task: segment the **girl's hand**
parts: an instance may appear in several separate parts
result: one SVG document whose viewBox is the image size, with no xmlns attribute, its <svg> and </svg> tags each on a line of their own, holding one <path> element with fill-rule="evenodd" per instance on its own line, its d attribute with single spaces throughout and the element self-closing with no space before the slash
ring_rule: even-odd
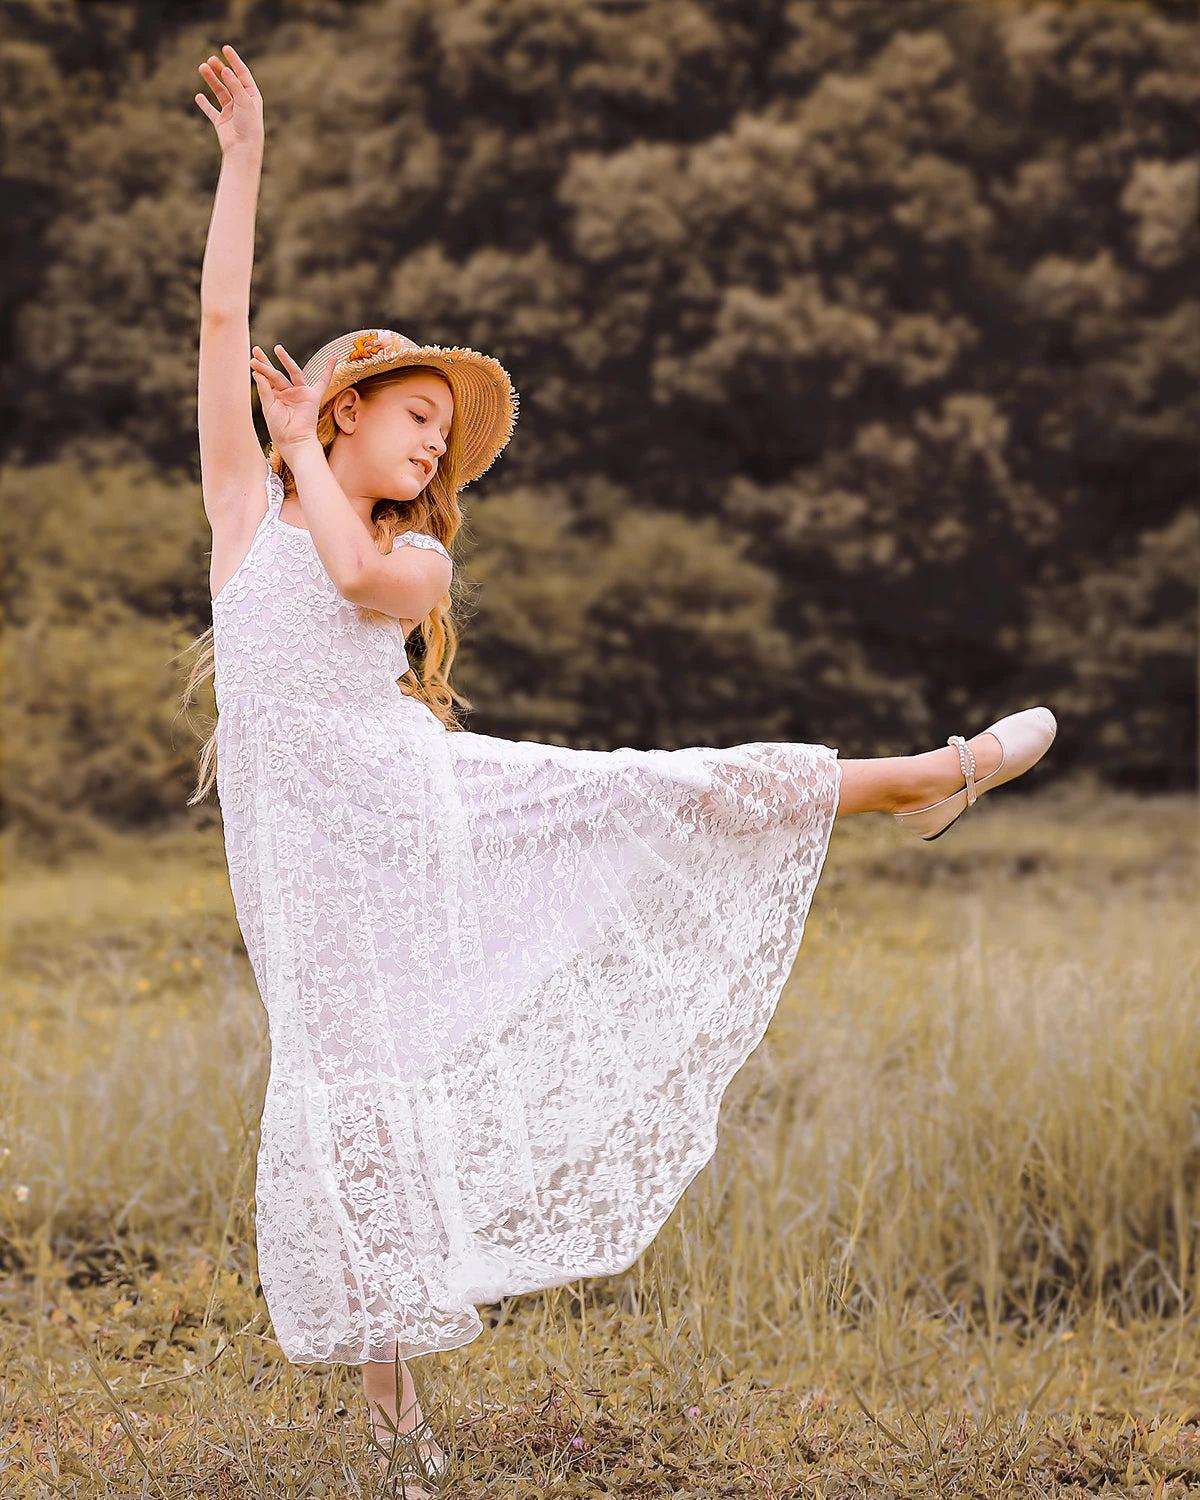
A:
<svg viewBox="0 0 1200 1500">
<path fill-rule="evenodd" d="M 249 69 L 230 44 L 221 47 L 227 58 L 224 62 L 214 54 L 205 62 L 199 65 L 199 70 L 215 94 L 221 107 L 219 114 L 203 94 L 195 94 L 195 101 L 213 123 L 223 155 L 234 149 L 252 149 L 261 153 L 264 139 L 263 114 L 263 101 Z"/>
<path fill-rule="evenodd" d="M 287 448 L 315 438 L 317 418 L 322 397 L 330 382 L 337 357 L 335 353 L 330 356 L 318 385 L 309 385 L 304 381 L 303 372 L 280 343 L 273 347 L 290 373 L 290 378 L 275 368 L 259 346 L 254 346 L 250 363 L 259 393 L 267 426 L 276 448 L 284 453 Z"/>
</svg>

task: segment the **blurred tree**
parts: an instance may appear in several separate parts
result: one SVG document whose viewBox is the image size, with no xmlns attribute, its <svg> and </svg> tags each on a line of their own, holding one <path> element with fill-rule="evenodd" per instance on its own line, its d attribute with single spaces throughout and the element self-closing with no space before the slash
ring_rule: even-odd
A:
<svg viewBox="0 0 1200 1500">
<path fill-rule="evenodd" d="M 1193 516 L 1200 334 L 1196 280 L 1200 31 L 1181 5 L 1053 0 L 759 0 L 375 0 L 369 4 L 232 0 L 191 7 L 28 0 L 6 10 L 3 194 L 19 231 L 4 252 L 7 443 L 21 630 L 82 588 L 38 522 L 52 456 L 87 467 L 121 541 L 104 584 L 142 619 L 197 632 L 208 622 L 195 430 L 197 287 L 217 168 L 210 128 L 193 105 L 197 62 L 228 35 L 251 64 L 265 95 L 268 143 L 253 304 L 254 338 L 305 355 L 345 328 L 386 323 L 431 342 L 487 348 L 514 373 L 523 417 L 500 466 L 464 495 L 482 601 L 459 656 L 474 729 L 589 745 L 811 738 L 856 755 L 917 749 L 1036 700 L 1063 709 L 1057 767 L 1086 763 L 1117 783 L 1189 786 L 1196 774 L 1195 608 L 1184 582 L 1200 564 Z M 117 491 L 170 473 L 188 536 L 161 525 L 150 551 L 129 544 Z M 160 545 L 176 545 L 178 569 L 155 572 L 147 558 Z"/>
<path fill-rule="evenodd" d="M 574 503 L 564 486 L 513 487 L 481 508 L 471 527 L 479 547 L 469 566 L 480 587 L 480 603 L 462 656 L 464 689 L 491 733 L 599 748 L 617 744 L 648 748 L 777 738 L 790 710 L 780 695 L 795 667 L 789 639 L 772 622 L 777 584 L 773 574 L 743 559 L 741 538 L 706 517 L 691 523 L 625 503 L 622 490 L 598 480 Z M 488 642 L 486 662 L 473 643 Z"/>
<path fill-rule="evenodd" d="M 144 464 L 119 464 L 97 444 L 90 464 L 70 458 L 24 467 L 0 467 L 0 558 L 3 562 L 4 696 L 2 729 L 5 797 L 0 825 L 19 848 L 57 853 L 92 841 L 98 827 L 127 828 L 177 818 L 193 783 L 197 737 L 177 715 L 186 666 L 179 656 L 193 636 L 196 618 L 206 608 L 208 530 L 189 479 L 149 472 Z M 200 712 L 213 712 L 211 691 Z"/>
</svg>

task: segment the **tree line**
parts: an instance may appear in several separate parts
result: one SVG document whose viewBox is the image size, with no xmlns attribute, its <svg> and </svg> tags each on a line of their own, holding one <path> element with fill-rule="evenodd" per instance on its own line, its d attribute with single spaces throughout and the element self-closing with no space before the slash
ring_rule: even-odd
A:
<svg viewBox="0 0 1200 1500">
<path fill-rule="evenodd" d="M 810 740 L 855 756 L 922 750 L 1035 701 L 1052 705 L 1062 726 L 1050 776 L 1085 770 L 1128 789 L 1190 787 L 1196 772 L 1196 613 L 1200 531 L 1195 504 L 1200 318 L 1196 276 L 1200 43 L 1187 4 L 992 0 L 303 0 L 246 0 L 193 7 L 10 0 L 0 52 L 4 148 L 0 520 L 4 537 L 6 828 L 47 845 L 182 817 L 201 736 L 178 717 L 182 648 L 210 622 L 195 416 L 199 273 L 219 161 L 193 98 L 198 60 L 229 39 L 253 67 L 265 95 L 267 139 L 252 310 L 254 340 L 283 343 L 301 360 L 336 332 L 374 324 L 495 354 L 522 394 L 517 433 L 494 469 L 463 493 L 462 571 L 474 584 L 453 679 L 474 703 L 468 729 L 592 748 Z"/>
</svg>

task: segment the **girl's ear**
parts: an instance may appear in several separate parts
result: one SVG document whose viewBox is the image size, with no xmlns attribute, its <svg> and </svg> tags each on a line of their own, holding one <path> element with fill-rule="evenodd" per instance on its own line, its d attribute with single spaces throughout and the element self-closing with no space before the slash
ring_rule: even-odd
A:
<svg viewBox="0 0 1200 1500">
<path fill-rule="evenodd" d="M 361 396 L 355 388 L 351 387 L 341 392 L 334 398 L 333 411 L 335 422 L 341 432 L 352 433 L 359 418 L 358 408 L 361 404 Z"/>
</svg>

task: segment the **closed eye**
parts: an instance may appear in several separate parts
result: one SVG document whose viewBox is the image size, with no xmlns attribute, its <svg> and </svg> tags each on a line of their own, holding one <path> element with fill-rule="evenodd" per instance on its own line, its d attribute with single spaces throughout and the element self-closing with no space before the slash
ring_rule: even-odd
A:
<svg viewBox="0 0 1200 1500">
<path fill-rule="evenodd" d="M 423 425 L 427 423 L 428 419 L 426 415 L 410 408 L 410 413 L 422 423 Z M 448 435 L 444 430 L 441 434 L 444 441 L 448 441 Z"/>
</svg>

